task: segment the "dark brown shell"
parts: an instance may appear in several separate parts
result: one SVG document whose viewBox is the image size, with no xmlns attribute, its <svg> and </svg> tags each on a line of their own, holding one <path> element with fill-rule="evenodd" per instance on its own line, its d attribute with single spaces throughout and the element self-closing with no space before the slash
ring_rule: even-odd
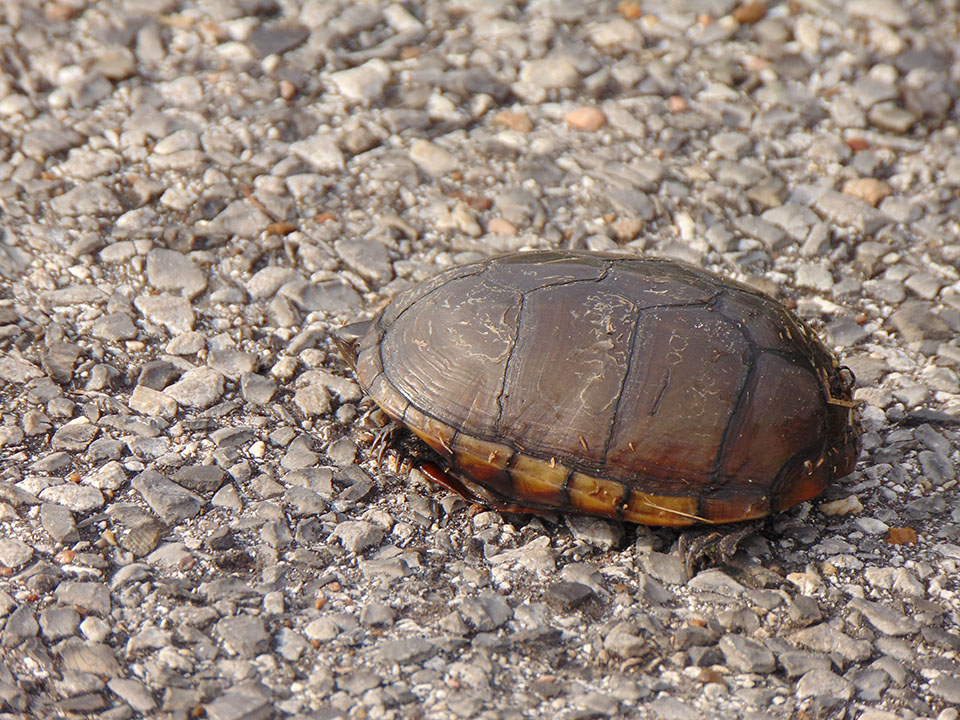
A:
<svg viewBox="0 0 960 720">
<path fill-rule="evenodd" d="M 588 513 L 653 525 L 740 521 L 769 514 L 818 495 L 831 480 L 852 471 L 860 450 L 859 429 L 851 396 L 852 379 L 811 330 L 776 301 L 752 289 L 674 261 L 578 253 L 540 252 L 510 255 L 449 270 L 395 297 L 353 347 L 357 380 L 387 414 L 408 426 L 443 456 L 474 499 L 493 505 Z"/>
</svg>

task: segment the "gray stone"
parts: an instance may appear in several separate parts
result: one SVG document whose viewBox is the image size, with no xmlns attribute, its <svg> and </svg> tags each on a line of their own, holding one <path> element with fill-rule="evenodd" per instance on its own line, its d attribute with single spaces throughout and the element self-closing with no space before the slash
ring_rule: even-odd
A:
<svg viewBox="0 0 960 720">
<path fill-rule="evenodd" d="M 337 524 L 331 536 L 340 540 L 346 550 L 359 554 L 380 544 L 384 537 L 384 531 L 378 526 L 366 521 L 345 521 Z"/>
<path fill-rule="evenodd" d="M 386 248 L 381 242 L 371 239 L 343 239 L 336 242 L 335 249 L 344 262 L 358 273 L 375 281 L 382 283 L 390 280 L 393 275 L 393 269 L 389 254 Z"/>
<path fill-rule="evenodd" d="M 325 173 L 336 172 L 345 169 L 345 158 L 334 137 L 326 132 L 294 143 L 289 147 L 292 152 L 302 158 L 320 172 Z"/>
<path fill-rule="evenodd" d="M 178 469 L 172 477 L 178 485 L 191 491 L 206 495 L 216 492 L 223 484 L 227 474 L 216 465 L 188 465 Z"/>
<path fill-rule="evenodd" d="M 150 691 L 144 683 L 133 679 L 112 678 L 106 685 L 119 697 L 136 712 L 145 713 L 151 712 L 156 709 L 156 703 Z"/>
<path fill-rule="evenodd" d="M 39 499 L 44 502 L 59 504 L 76 513 L 82 514 L 103 507 L 105 500 L 104 496 L 97 488 L 84 485 L 78 485 L 71 482 L 46 488 L 39 495 Z"/>
<path fill-rule="evenodd" d="M 787 678 L 795 678 L 804 675 L 813 670 L 829 671 L 832 666 L 829 656 L 823 653 L 816 653 L 801 651 L 785 651 L 777 654 L 777 659 Z"/>
<path fill-rule="evenodd" d="M 479 632 L 490 632 L 500 627 L 513 617 L 513 611 L 507 603 L 498 595 L 489 592 L 485 592 L 476 597 L 465 598 L 459 605 L 459 610 L 464 619 Z"/>
<path fill-rule="evenodd" d="M 287 298 L 298 307 L 307 312 L 322 311 L 335 314 L 353 312 L 361 306 L 361 299 L 358 293 L 348 284 L 339 280 L 330 280 L 314 283 L 303 281 L 296 281 L 288 283 L 281 288 L 280 295 Z"/>
<path fill-rule="evenodd" d="M 389 627 L 393 625 L 396 615 L 396 611 L 392 608 L 379 602 L 370 602 L 364 605 L 359 618 L 361 625 L 368 627 Z"/>
<path fill-rule="evenodd" d="M 24 153 L 29 157 L 42 161 L 52 156 L 57 155 L 73 147 L 83 144 L 87 139 L 74 129 L 55 120 L 52 116 L 47 115 L 42 117 L 24 134 L 21 146 Z"/>
<path fill-rule="evenodd" d="M 850 16 L 873 20 L 895 27 L 900 27 L 910 23 L 910 13 L 900 3 L 893 0 L 851 0 L 845 5 L 845 10 Z"/>
<path fill-rule="evenodd" d="M 404 639 L 384 642 L 377 648 L 376 657 L 379 662 L 389 664 L 395 663 L 399 664 L 420 663 L 438 653 L 438 646 L 426 639 L 413 637 Z"/>
<path fill-rule="evenodd" d="M 189 258 L 178 252 L 162 248 L 154 248 L 147 256 L 147 280 L 153 288 L 161 292 L 176 291 L 188 298 L 192 298 L 204 291 L 207 285 L 206 274 L 197 267 Z"/>
<path fill-rule="evenodd" d="M 204 704 L 204 708 L 207 716 L 211 720 L 265 720 L 275 716 L 272 700 L 272 694 L 266 686 L 256 682 L 247 682 L 230 689 L 212 701 Z"/>
<path fill-rule="evenodd" d="M 129 315 L 125 313 L 113 313 L 101 317 L 96 320 L 93 325 L 92 332 L 95 337 L 112 342 L 118 342 L 124 340 L 130 340 L 137 337 L 138 331 Z"/>
<path fill-rule="evenodd" d="M 245 352 L 232 348 L 211 351 L 207 358 L 208 366 L 233 380 L 238 380 L 242 375 L 252 373 L 256 367 L 257 358 L 251 353 Z"/>
<path fill-rule="evenodd" d="M 932 312 L 930 303 L 923 301 L 910 301 L 905 303 L 889 317 L 889 322 L 907 342 L 916 342 L 924 340 L 945 340 L 952 337 L 952 332 L 948 324 L 941 318 Z"/>
<path fill-rule="evenodd" d="M 796 694 L 798 698 L 817 697 L 825 698 L 835 702 L 845 702 L 850 700 L 854 693 L 854 687 L 852 683 L 828 670 L 814 669 L 806 673 L 797 681 Z"/>
<path fill-rule="evenodd" d="M 550 57 L 540 59 L 530 60 L 523 63 L 520 71 L 519 78 L 522 82 L 537 86 L 545 90 L 571 88 L 579 84 L 580 74 L 574 64 L 565 58 Z"/>
<path fill-rule="evenodd" d="M 869 658 L 872 653 L 872 648 L 869 642 L 852 638 L 827 623 L 821 624 L 809 627 L 789 635 L 787 639 L 791 642 L 817 652 L 836 653 L 848 663 L 855 662 L 861 662 Z"/>
<path fill-rule="evenodd" d="M 165 295 L 140 295 L 134 301 L 134 305 L 143 316 L 152 323 L 165 327 L 173 335 L 183 334 L 194 329 L 195 316 L 189 301 L 184 297 Z"/>
<path fill-rule="evenodd" d="M 879 669 L 859 669 L 847 674 L 847 678 L 853 683 L 858 698 L 868 702 L 879 702 L 883 697 L 884 693 L 890 685 L 891 679 L 887 673 Z"/>
<path fill-rule="evenodd" d="M 634 624 L 626 622 L 618 622 L 608 631 L 603 640 L 604 649 L 616 656 L 627 659 L 644 657 L 650 653 L 652 649 L 650 642 L 639 633 L 638 629 Z"/>
<path fill-rule="evenodd" d="M 815 203 L 815 208 L 827 219 L 839 225 L 852 227 L 868 235 L 872 235 L 889 222 L 889 218 L 862 200 L 839 192 L 829 191 L 823 193 Z"/>
<path fill-rule="evenodd" d="M 378 100 L 381 96 L 392 75 L 390 66 L 381 59 L 375 58 L 357 67 L 333 73 L 330 78 L 340 93 L 349 99 L 369 103 Z"/>
<path fill-rule="evenodd" d="M 240 387 L 243 398 L 247 402 L 256 405 L 265 405 L 272 400 L 277 390 L 277 385 L 275 381 L 267 377 L 250 372 L 245 372 L 240 377 Z"/>
<path fill-rule="evenodd" d="M 118 677 L 122 671 L 112 648 L 104 644 L 76 639 L 67 639 L 59 647 L 59 653 L 61 657 L 63 669 L 107 677 Z"/>
<path fill-rule="evenodd" d="M 72 379 L 75 364 L 82 349 L 79 345 L 72 343 L 59 341 L 50 343 L 46 349 L 41 355 L 41 364 L 51 378 L 60 384 L 68 384 Z"/>
<path fill-rule="evenodd" d="M 727 665 L 735 671 L 753 673 L 771 673 L 776 669 L 776 663 L 773 653 L 759 643 L 742 635 L 734 634 L 729 634 L 722 637 L 719 642 L 719 648 L 723 654 Z"/>
<path fill-rule="evenodd" d="M 901 107 L 895 102 L 884 102 L 876 105 L 869 110 L 868 119 L 874 125 L 888 131 L 900 134 L 908 132 L 919 119 L 913 112 Z"/>
<path fill-rule="evenodd" d="M 847 606 L 862 613 L 872 625 L 886 635 L 899 636 L 915 633 L 920 629 L 920 624 L 916 619 L 909 617 L 881 603 L 873 602 L 859 598 L 852 598 Z"/>
<path fill-rule="evenodd" d="M 76 527 L 76 523 L 70 509 L 59 504 L 51 503 L 42 503 L 40 510 L 41 526 L 56 542 L 65 543 L 71 543 L 78 542 L 80 538 Z"/>
<path fill-rule="evenodd" d="M 198 367 L 187 372 L 175 383 L 162 390 L 182 406 L 203 409 L 209 407 L 219 400 L 223 392 L 223 375 L 215 370 L 204 367 Z"/>
<path fill-rule="evenodd" d="M 35 637 L 40 629 L 31 605 L 23 604 L 11 613 L 3 627 L 2 638 L 2 646 L 6 648 L 16 647 L 29 638 Z"/>
<path fill-rule="evenodd" d="M 620 542 L 622 535 L 622 526 L 602 518 L 579 515 L 565 515 L 564 520 L 577 540 L 599 548 L 603 550 L 609 550 Z"/>
<path fill-rule="evenodd" d="M 281 287 L 289 282 L 298 281 L 305 282 L 304 278 L 296 271 L 290 268 L 270 265 L 255 273 L 246 284 L 246 290 L 254 300 L 259 300 L 273 297 Z"/>
<path fill-rule="evenodd" d="M 237 616 L 222 618 L 216 625 L 216 632 L 229 651 L 246 659 L 251 659 L 264 652 L 270 648 L 271 637 L 262 618 L 248 615 L 237 615 Z"/>
<path fill-rule="evenodd" d="M 95 438 L 99 431 L 99 427 L 89 422 L 88 418 L 79 418 L 57 429 L 51 441 L 51 446 L 56 450 L 67 450 L 82 453 Z"/>
<path fill-rule="evenodd" d="M 703 592 L 710 592 L 729 597 L 739 597 L 747 590 L 743 585 L 718 569 L 709 569 L 699 573 L 687 583 L 688 587 Z"/>
<path fill-rule="evenodd" d="M 266 214 L 247 200 L 236 200 L 228 205 L 210 222 L 206 232 L 212 235 L 236 235 L 242 237 L 255 237 L 270 224 L 271 218 Z"/>
<path fill-rule="evenodd" d="M 687 581 L 687 577 L 683 562 L 678 556 L 652 551 L 640 555 L 640 563 L 643 571 L 660 581 L 669 584 L 682 584 Z"/>
<path fill-rule="evenodd" d="M 154 470 L 146 470 L 135 477 L 131 484 L 134 489 L 138 491 L 150 507 L 160 518 L 164 522 L 170 525 L 175 525 L 182 521 L 196 516 L 203 504 L 202 498 L 168 479 Z"/>
<path fill-rule="evenodd" d="M 918 453 L 918 457 L 924 477 L 935 485 L 941 486 L 946 484 L 955 480 L 957 476 L 957 471 L 955 465 L 951 462 L 947 456 L 939 452 L 927 450 L 923 450 Z"/>
<path fill-rule="evenodd" d="M 56 602 L 61 605 L 79 608 L 87 613 L 91 613 L 104 617 L 109 615 L 111 608 L 110 592 L 105 584 L 97 582 L 87 582 L 65 581 L 59 584 L 56 590 Z"/>
<path fill-rule="evenodd" d="M 552 584 L 544 591 L 543 601 L 561 612 L 568 612 L 575 609 L 587 601 L 596 596 L 595 592 L 588 586 L 581 583 L 564 581 Z"/>
<path fill-rule="evenodd" d="M 427 140 L 418 139 L 413 141 L 410 148 L 410 158 L 427 173 L 433 176 L 441 176 L 449 174 L 460 167 L 460 163 L 455 156 L 445 149 Z"/>
<path fill-rule="evenodd" d="M 656 699 L 646 704 L 658 719 L 662 720 L 703 720 L 703 715 L 688 704 L 669 695 L 663 694 Z"/>
<path fill-rule="evenodd" d="M 124 208 L 112 191 L 100 183 L 94 182 L 80 185 L 50 200 L 50 207 L 56 214 L 70 216 L 85 215 L 108 216 L 118 215 L 122 213 Z"/>
<path fill-rule="evenodd" d="M 960 676 L 943 674 L 936 678 L 930 685 L 930 692 L 940 698 L 949 703 L 960 705 Z"/>
<path fill-rule="evenodd" d="M 17 538 L 0 538 L 0 565 L 8 568 L 15 569 L 29 562 L 33 556 L 34 552 L 33 548 Z"/>
<path fill-rule="evenodd" d="M 80 619 L 79 613 L 74 608 L 49 607 L 40 614 L 40 630 L 48 641 L 54 642 L 76 634 Z"/>
</svg>

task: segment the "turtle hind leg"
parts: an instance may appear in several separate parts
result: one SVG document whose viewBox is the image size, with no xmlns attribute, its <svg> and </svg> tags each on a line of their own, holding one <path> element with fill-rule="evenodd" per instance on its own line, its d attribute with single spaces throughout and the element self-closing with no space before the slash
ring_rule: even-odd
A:
<svg viewBox="0 0 960 720">
<path fill-rule="evenodd" d="M 419 465 L 419 469 L 434 483 L 461 497 L 469 503 L 490 508 L 497 511 L 506 513 L 543 515 L 550 511 L 518 505 L 501 500 L 487 493 L 482 493 L 473 485 L 467 483 L 430 462 L 425 462 Z"/>
</svg>

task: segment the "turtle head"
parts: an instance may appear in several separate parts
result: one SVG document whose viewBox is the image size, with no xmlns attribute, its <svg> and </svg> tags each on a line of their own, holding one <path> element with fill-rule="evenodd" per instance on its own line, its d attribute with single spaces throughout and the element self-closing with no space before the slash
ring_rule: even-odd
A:
<svg viewBox="0 0 960 720">
<path fill-rule="evenodd" d="M 343 358 L 350 366 L 355 371 L 357 359 L 359 342 L 372 326 L 373 321 L 368 320 L 349 324 L 342 327 L 333 333 L 332 338 Z"/>
</svg>

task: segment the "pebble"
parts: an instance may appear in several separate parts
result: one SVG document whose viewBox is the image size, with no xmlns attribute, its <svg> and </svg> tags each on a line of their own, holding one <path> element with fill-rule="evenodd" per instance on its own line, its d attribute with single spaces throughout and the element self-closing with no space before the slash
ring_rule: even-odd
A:
<svg viewBox="0 0 960 720">
<path fill-rule="evenodd" d="M 377 101 L 382 95 L 386 86 L 390 82 L 392 74 L 390 66 L 380 58 L 374 58 L 357 67 L 341 71 L 331 74 L 330 79 L 340 93 L 349 99 L 370 103 Z"/>
<path fill-rule="evenodd" d="M 193 329 L 195 321 L 195 315 L 189 301 L 185 298 L 166 295 L 140 295 L 134 301 L 134 305 L 146 319 L 153 323 L 167 328 L 170 333 L 174 335 L 185 333 Z"/>
<path fill-rule="evenodd" d="M 203 504 L 202 498 L 168 479 L 156 471 L 146 470 L 132 479 L 131 486 L 140 493 L 144 500 L 163 522 L 170 524 L 175 524 L 185 519 L 193 517 L 198 514 Z"/>
<path fill-rule="evenodd" d="M 215 630 L 226 648 L 231 653 L 246 659 L 252 659 L 268 649 L 271 641 L 271 637 L 262 618 L 248 615 L 238 615 L 233 617 L 226 617 L 217 622 Z"/>
<path fill-rule="evenodd" d="M 459 163 L 455 156 L 443 148 L 429 141 L 417 139 L 410 145 L 410 158 L 427 173 L 435 177 L 446 175 L 458 169 Z"/>
<path fill-rule="evenodd" d="M 206 275 L 187 257 L 178 252 L 161 248 L 154 248 L 147 256 L 147 280 L 152 287 L 161 292 L 176 291 L 188 298 L 192 298 L 204 291 L 207 286 Z"/>
<path fill-rule="evenodd" d="M 727 634 L 720 639 L 719 648 L 724 655 L 725 663 L 732 669 L 739 672 L 758 673 L 769 673 L 774 671 L 776 663 L 773 653 L 758 643 L 744 636 L 735 634 Z"/>
<path fill-rule="evenodd" d="M 223 375 L 214 369 L 201 367 L 190 370 L 182 375 L 177 382 L 165 388 L 162 392 L 182 406 L 203 409 L 208 407 L 219 400 L 223 391 Z"/>
<path fill-rule="evenodd" d="M 18 539 L 12 538 L 0 539 L 0 564 L 7 568 L 17 568 L 25 564 L 31 560 L 34 553 L 33 548 Z"/>
<path fill-rule="evenodd" d="M 828 670 L 820 669 L 814 669 L 806 673 L 798 679 L 796 693 L 798 698 L 817 697 L 827 698 L 831 701 L 847 702 L 854 696 L 854 687 L 852 683 Z"/>
<path fill-rule="evenodd" d="M 359 554 L 364 552 L 370 548 L 378 545 L 384 540 L 384 533 L 382 529 L 371 523 L 363 521 L 346 521 L 338 524 L 334 531 L 332 536 L 341 540 L 345 549 L 351 552 Z"/>
<path fill-rule="evenodd" d="M 519 79 L 523 82 L 536 86 L 545 90 L 566 89 L 575 87 L 580 81 L 580 73 L 574 64 L 565 58 L 548 57 L 524 62 L 520 70 Z"/>
<path fill-rule="evenodd" d="M 848 180 L 843 186 L 843 192 L 847 194 L 858 198 L 866 202 L 875 207 L 883 200 L 892 194 L 892 188 L 885 182 L 874 178 L 866 177 Z"/>
<path fill-rule="evenodd" d="M 591 132 L 595 132 L 602 128 L 607 122 L 606 116 L 600 108 L 588 106 L 584 106 L 571 111 L 565 116 L 565 120 L 572 128 L 583 131 Z"/>
<path fill-rule="evenodd" d="M 316 170 L 322 173 L 336 172 L 345 169 L 345 158 L 334 137 L 326 132 L 291 144 L 290 149 L 293 153 L 306 161 Z"/>
</svg>

